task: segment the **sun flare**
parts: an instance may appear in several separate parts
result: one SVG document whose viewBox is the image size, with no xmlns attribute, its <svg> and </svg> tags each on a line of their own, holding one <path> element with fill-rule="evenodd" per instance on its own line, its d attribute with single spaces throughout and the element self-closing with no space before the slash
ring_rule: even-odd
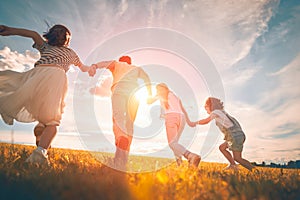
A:
<svg viewBox="0 0 300 200">
<path fill-rule="evenodd" d="M 146 102 L 146 101 L 148 97 L 148 92 L 146 87 L 144 86 L 140 88 L 135 92 L 134 96 L 141 102 Z"/>
</svg>

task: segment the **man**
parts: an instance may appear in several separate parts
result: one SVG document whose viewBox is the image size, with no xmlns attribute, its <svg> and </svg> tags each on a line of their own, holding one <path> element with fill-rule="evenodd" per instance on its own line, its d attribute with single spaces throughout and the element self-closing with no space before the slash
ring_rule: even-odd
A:
<svg viewBox="0 0 300 200">
<path fill-rule="evenodd" d="M 115 141 L 116 149 L 114 161 L 115 167 L 122 170 L 126 169 L 126 164 L 127 162 L 133 135 L 133 128 L 139 104 L 139 103 L 134 94 L 139 86 L 138 79 L 143 79 L 148 91 L 148 95 L 152 97 L 151 83 L 148 75 L 142 68 L 135 66 L 131 64 L 131 58 L 128 56 L 123 56 L 119 58 L 119 61 L 103 61 L 96 64 L 92 65 L 96 69 L 100 68 L 105 68 L 110 70 L 112 74 L 113 78 L 112 88 L 111 86 L 112 94 L 111 98 L 112 102 L 113 130 L 115 137 Z"/>
</svg>

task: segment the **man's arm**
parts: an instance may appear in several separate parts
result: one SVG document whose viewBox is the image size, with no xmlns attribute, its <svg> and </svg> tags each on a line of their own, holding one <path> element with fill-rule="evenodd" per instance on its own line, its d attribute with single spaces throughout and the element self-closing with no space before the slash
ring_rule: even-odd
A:
<svg viewBox="0 0 300 200">
<path fill-rule="evenodd" d="M 152 96 L 152 88 L 150 79 L 148 75 L 143 69 L 139 68 L 139 78 L 143 79 L 145 84 L 147 88 L 148 94 L 148 96 Z"/>
<path fill-rule="evenodd" d="M 102 61 L 92 65 L 93 66 L 97 69 L 107 68 L 108 69 L 112 71 L 115 65 L 116 61 L 112 60 L 113 61 Z"/>
</svg>

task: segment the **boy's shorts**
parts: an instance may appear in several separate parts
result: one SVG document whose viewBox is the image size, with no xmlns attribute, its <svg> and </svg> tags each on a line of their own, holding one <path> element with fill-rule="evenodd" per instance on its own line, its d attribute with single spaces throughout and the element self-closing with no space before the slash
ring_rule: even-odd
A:
<svg viewBox="0 0 300 200">
<path fill-rule="evenodd" d="M 245 141 L 245 135 L 243 134 L 241 135 L 235 136 L 230 138 L 227 142 L 229 147 L 229 150 L 234 151 L 242 152 L 243 148 L 243 145 Z"/>
</svg>

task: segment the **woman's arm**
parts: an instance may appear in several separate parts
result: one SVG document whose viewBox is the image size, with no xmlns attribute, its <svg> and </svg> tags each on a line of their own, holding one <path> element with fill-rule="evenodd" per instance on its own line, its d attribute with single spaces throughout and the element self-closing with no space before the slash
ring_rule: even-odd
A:
<svg viewBox="0 0 300 200">
<path fill-rule="evenodd" d="M 42 45 L 44 41 L 42 37 L 36 32 L 31 30 L 26 29 L 18 28 L 9 27 L 4 25 L 0 25 L 0 35 L 5 36 L 9 36 L 16 35 L 24 37 L 32 38 L 34 42 L 38 45 Z"/>
<path fill-rule="evenodd" d="M 88 66 L 83 64 L 80 66 L 78 66 L 81 71 L 84 72 L 88 72 L 89 76 L 93 76 L 92 77 L 94 76 L 96 72 L 96 68 L 92 65 L 93 66 Z"/>
<path fill-rule="evenodd" d="M 87 72 L 87 70 L 90 76 L 94 76 L 96 72 L 96 69 L 106 68 L 110 69 L 114 67 L 114 65 L 115 61 L 102 61 L 95 64 L 90 65 L 92 66 L 88 66 L 83 64 L 80 66 L 79 67 L 82 72 Z"/>
</svg>

